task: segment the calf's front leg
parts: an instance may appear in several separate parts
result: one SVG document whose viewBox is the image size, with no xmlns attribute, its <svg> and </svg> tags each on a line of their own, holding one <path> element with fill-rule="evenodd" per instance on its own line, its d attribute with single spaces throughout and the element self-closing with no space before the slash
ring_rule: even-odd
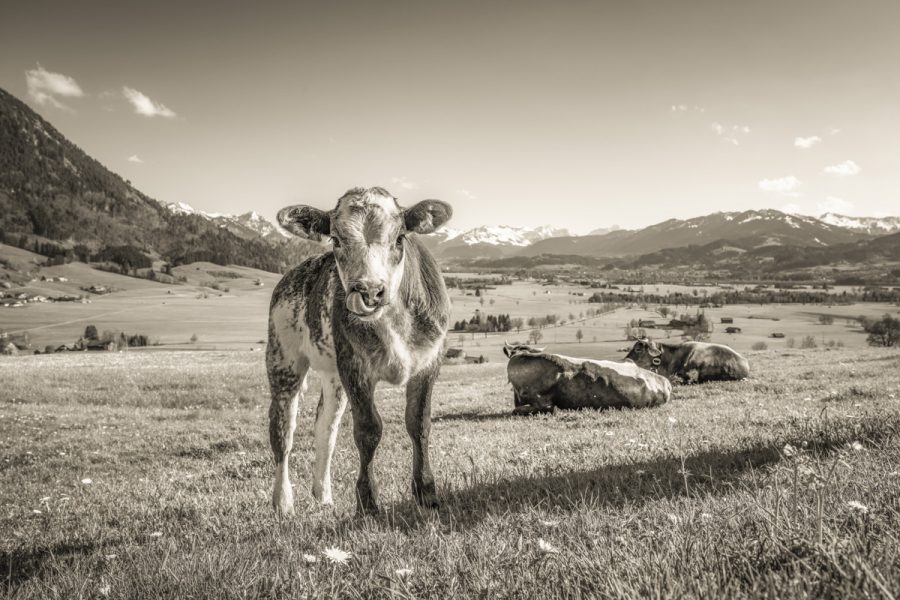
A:
<svg viewBox="0 0 900 600">
<path fill-rule="evenodd" d="M 412 494 L 419 505 L 430 508 L 437 508 L 439 504 L 436 494 L 434 480 L 429 461 L 429 439 L 431 423 L 431 396 L 434 383 L 439 371 L 439 365 L 435 365 L 412 377 L 407 384 L 406 392 L 407 400 L 405 415 L 406 427 L 412 441 L 413 455 Z"/>
<path fill-rule="evenodd" d="M 360 464 L 357 485 L 357 514 L 374 514 L 378 512 L 377 499 L 377 491 L 372 464 L 375 453 L 382 436 L 383 424 L 374 402 L 375 383 L 360 369 L 347 368 L 341 371 L 341 378 L 351 406 L 354 438 L 359 454 Z"/>
</svg>

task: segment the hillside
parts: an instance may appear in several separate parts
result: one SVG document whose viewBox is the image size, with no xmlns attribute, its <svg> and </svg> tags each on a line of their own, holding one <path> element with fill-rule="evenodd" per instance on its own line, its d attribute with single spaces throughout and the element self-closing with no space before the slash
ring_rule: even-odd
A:
<svg viewBox="0 0 900 600">
<path fill-rule="evenodd" d="M 46 254 L 64 254 L 67 249 L 84 259 L 108 247 L 128 246 L 150 258 L 157 258 L 172 264 L 180 264 L 203 260 L 221 264 L 239 264 L 271 271 L 282 271 L 320 250 L 321 246 L 305 240 L 280 236 L 242 235 L 237 226 L 248 229 L 246 222 L 225 226 L 197 215 L 170 210 L 141 192 L 87 154 L 26 105 L 0 88 L 0 241 Z"/>
<path fill-rule="evenodd" d="M 598 257 L 640 255 L 664 249 L 706 244 L 719 240 L 744 240 L 756 246 L 779 245 L 811 247 L 845 243 L 871 238 L 867 232 L 856 231 L 829 224 L 812 217 L 786 214 L 775 210 L 717 213 L 685 220 L 671 219 L 643 229 L 632 231 L 620 230 L 601 235 L 553 238 L 537 242 L 516 253 L 523 256 L 534 256 L 542 254 L 574 254 Z"/>
</svg>

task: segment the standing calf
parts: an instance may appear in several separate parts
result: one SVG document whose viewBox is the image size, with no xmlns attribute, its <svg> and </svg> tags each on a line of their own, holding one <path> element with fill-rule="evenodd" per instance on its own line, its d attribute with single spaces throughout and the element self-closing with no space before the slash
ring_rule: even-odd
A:
<svg viewBox="0 0 900 600">
<path fill-rule="evenodd" d="M 388 192 L 378 187 L 369 189 L 354 188 L 339 199 L 336 208 L 327 212 L 301 205 L 281 209 L 277 220 L 287 231 L 317 239 L 331 238 L 333 251 L 308 260 L 287 273 L 274 290 L 270 308 L 267 367 L 272 399 L 269 412 L 271 445 L 276 463 L 273 505 L 278 514 L 293 513 L 293 496 L 289 479 L 289 462 L 298 405 L 304 391 L 309 368 L 317 371 L 323 383 L 316 418 L 313 496 L 323 503 L 332 503 L 330 465 L 341 419 L 348 395 L 353 418 L 353 431 L 360 461 L 357 485 L 357 510 L 361 513 L 377 512 L 377 497 L 371 462 L 382 436 L 382 422 L 374 402 L 375 387 L 381 381 L 406 386 L 406 426 L 413 443 L 412 493 L 421 506 L 438 506 L 428 455 L 431 391 L 439 370 L 443 343 L 449 319 L 450 304 L 440 271 L 431 255 L 413 234 L 428 234 L 445 223 L 453 212 L 447 203 L 428 199 L 404 210 Z"/>
</svg>

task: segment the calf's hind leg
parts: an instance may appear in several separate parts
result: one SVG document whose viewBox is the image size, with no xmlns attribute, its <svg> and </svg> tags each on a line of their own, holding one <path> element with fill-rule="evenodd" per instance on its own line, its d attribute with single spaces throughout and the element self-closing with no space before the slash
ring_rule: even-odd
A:
<svg viewBox="0 0 900 600">
<path fill-rule="evenodd" d="M 272 501 L 275 512 L 281 515 L 293 513 L 293 494 L 289 478 L 289 457 L 293 442 L 298 406 L 306 386 L 306 380 L 309 367 L 308 361 L 302 359 L 294 366 L 284 365 L 277 357 L 270 354 L 267 358 L 267 365 L 271 394 L 271 402 L 269 410 L 269 424 L 270 442 L 275 461 L 275 480 Z"/>
<path fill-rule="evenodd" d="M 346 397 L 337 375 L 330 376 L 322 375 L 322 393 L 317 412 L 315 428 L 315 454 L 314 477 L 312 489 L 314 498 L 324 504 L 332 504 L 331 465 L 340 424 L 346 405 Z"/>
</svg>

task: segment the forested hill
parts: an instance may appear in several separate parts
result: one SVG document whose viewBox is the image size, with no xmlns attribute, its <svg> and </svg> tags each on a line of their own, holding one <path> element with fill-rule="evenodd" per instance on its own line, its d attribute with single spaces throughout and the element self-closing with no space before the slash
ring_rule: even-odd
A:
<svg viewBox="0 0 900 600">
<path fill-rule="evenodd" d="M 158 257 L 174 265 L 198 261 L 241 265 L 280 273 L 322 249 L 320 245 L 303 239 L 245 239 L 197 215 L 175 214 L 137 189 L 84 152 L 28 106 L 0 88 L 0 241 L 21 247 L 51 249 L 56 245 L 60 250 L 77 248 L 97 254 L 107 247 L 131 246 L 150 257 Z"/>
</svg>

